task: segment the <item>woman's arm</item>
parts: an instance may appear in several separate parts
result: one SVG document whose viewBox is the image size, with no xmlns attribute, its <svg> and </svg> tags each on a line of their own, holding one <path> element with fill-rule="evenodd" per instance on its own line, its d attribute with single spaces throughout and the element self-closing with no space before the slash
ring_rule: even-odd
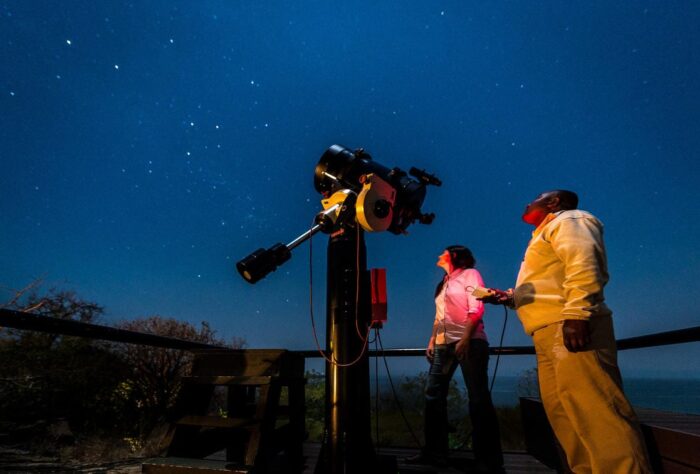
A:
<svg viewBox="0 0 700 474">
<path fill-rule="evenodd" d="M 479 272 L 475 269 L 470 269 L 465 271 L 463 284 L 465 289 L 464 296 L 466 298 L 468 310 L 463 333 L 455 348 L 455 353 L 458 359 L 466 358 L 468 354 L 470 339 L 479 323 L 482 319 L 484 311 L 484 303 L 472 295 L 471 289 L 484 286 L 483 280 Z"/>
<path fill-rule="evenodd" d="M 434 348 L 439 324 L 437 319 L 435 319 L 434 322 L 431 336 L 429 340 L 428 346 L 426 350 L 426 356 L 430 362 L 432 361 L 434 353 Z"/>
</svg>

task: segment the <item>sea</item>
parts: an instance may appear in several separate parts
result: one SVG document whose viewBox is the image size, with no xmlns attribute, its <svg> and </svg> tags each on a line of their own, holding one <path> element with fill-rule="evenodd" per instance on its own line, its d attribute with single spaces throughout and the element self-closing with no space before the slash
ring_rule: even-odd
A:
<svg viewBox="0 0 700 474">
<path fill-rule="evenodd" d="M 634 407 L 637 407 L 700 415 L 700 379 L 694 379 L 624 378 L 624 391 Z M 531 383 L 529 391 L 524 385 L 522 376 L 499 375 L 493 384 L 492 393 L 492 398 L 496 406 L 513 406 L 518 405 L 520 396 L 536 396 Z M 391 389 L 387 377 L 380 377 L 379 383 L 382 391 Z M 460 376 L 454 377 L 460 388 L 465 389 Z M 402 376 L 394 377 L 394 383 L 397 388 L 401 381 Z"/>
<path fill-rule="evenodd" d="M 700 414 L 700 379 L 669 379 L 647 378 L 625 378 L 623 382 L 625 392 L 632 405 L 637 407 L 693 414 Z M 519 396 L 519 383 L 522 378 L 515 376 L 500 376 L 495 379 L 492 391 L 492 396 L 495 405 L 500 406 L 517 405 Z"/>
</svg>

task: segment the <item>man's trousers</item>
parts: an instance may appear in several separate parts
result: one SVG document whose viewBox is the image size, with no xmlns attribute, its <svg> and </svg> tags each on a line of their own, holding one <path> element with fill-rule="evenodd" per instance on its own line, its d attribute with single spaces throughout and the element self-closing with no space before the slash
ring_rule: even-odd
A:
<svg viewBox="0 0 700 474">
<path fill-rule="evenodd" d="M 584 351 L 568 352 L 563 341 L 563 322 L 552 324 L 536 331 L 533 336 L 537 356 L 540 393 L 548 419 L 559 442 L 565 451 L 569 466 L 574 473 L 619 474 L 651 473 L 647 452 L 635 413 L 623 392 L 621 378 L 617 363 L 616 347 L 611 316 L 595 317 L 590 320 L 591 343 Z"/>
</svg>

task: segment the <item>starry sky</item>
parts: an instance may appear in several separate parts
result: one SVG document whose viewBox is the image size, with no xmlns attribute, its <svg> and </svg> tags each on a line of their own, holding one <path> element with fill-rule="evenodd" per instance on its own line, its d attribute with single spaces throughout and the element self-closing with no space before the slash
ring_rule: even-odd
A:
<svg viewBox="0 0 700 474">
<path fill-rule="evenodd" d="M 301 245 L 288 263 L 253 287 L 236 274 L 234 263 L 257 248 L 290 241 L 305 230 L 322 206 L 313 185 L 313 170 L 323 151 L 334 143 L 365 149 L 382 165 L 408 170 L 412 165 L 434 173 L 443 180 L 442 188 L 430 188 L 423 209 L 438 215 L 431 226 L 413 225 L 405 237 L 383 232 L 367 236 L 369 266 L 387 268 L 390 318 L 382 337 L 386 347 L 421 347 L 426 345 L 434 314 L 432 294 L 441 273 L 434 261 L 446 246 L 459 243 L 472 248 L 487 286 L 512 287 L 531 229 L 519 219 L 525 204 L 543 190 L 563 187 L 580 193 L 581 206 L 605 222 L 611 278 L 606 298 L 614 313 L 618 338 L 698 325 L 700 212 L 697 184 L 700 177 L 700 4 L 693 1 L 395 1 L 164 1 L 0 0 L 0 277 L 3 299 L 40 276 L 46 288 L 69 289 L 106 307 L 105 323 L 158 314 L 197 324 L 206 319 L 222 338 L 245 337 L 250 347 L 314 348 L 309 319 L 309 247 Z M 633 375 L 700 377 L 700 344 L 622 352 L 622 372 Z M 325 235 L 313 239 L 314 304 L 320 335 L 324 335 Z M 531 343 L 511 313 L 503 342 L 508 346 Z M 489 308 L 485 325 L 495 346 L 503 323 L 502 308 Z M 501 360 L 502 371 L 515 374 L 536 364 L 529 356 Z M 397 369 L 425 369 L 425 361 L 394 362 Z"/>
</svg>

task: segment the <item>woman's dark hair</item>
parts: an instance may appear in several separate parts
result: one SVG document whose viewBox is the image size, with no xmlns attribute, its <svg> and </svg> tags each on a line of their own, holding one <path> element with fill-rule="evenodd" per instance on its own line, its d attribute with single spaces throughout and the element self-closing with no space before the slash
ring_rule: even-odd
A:
<svg viewBox="0 0 700 474">
<path fill-rule="evenodd" d="M 446 248 L 446 250 L 450 253 L 450 257 L 453 265 L 456 268 L 473 268 L 476 262 L 471 251 L 467 248 L 463 246 L 459 245 L 453 245 Z"/>
<path fill-rule="evenodd" d="M 465 269 L 474 267 L 476 262 L 471 251 L 466 247 L 459 245 L 452 245 L 445 248 L 449 253 L 452 264 L 455 269 L 460 268 Z M 443 286 L 445 279 L 443 278 L 438 284 L 435 291 L 435 298 L 439 294 Z"/>
</svg>

